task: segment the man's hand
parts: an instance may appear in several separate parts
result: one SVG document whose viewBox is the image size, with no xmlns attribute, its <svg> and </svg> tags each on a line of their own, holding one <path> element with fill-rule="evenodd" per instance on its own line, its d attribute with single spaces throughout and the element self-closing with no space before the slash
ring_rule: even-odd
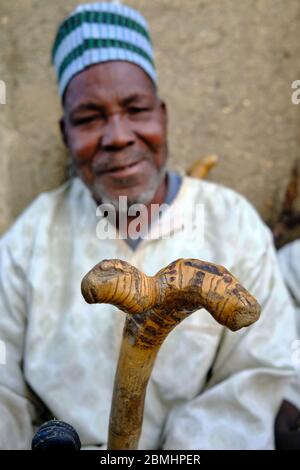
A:
<svg viewBox="0 0 300 470">
<path fill-rule="evenodd" d="M 283 401 L 280 409 L 277 415 L 275 423 L 275 442 L 277 450 L 300 450 L 300 410 L 293 405 L 287 401 Z"/>
</svg>

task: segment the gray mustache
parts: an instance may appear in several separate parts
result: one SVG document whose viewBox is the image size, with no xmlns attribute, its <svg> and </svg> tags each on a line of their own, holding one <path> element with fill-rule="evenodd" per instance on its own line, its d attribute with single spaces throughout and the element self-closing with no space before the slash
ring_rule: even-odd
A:
<svg viewBox="0 0 300 470">
<path fill-rule="evenodd" d="M 96 174 L 100 174 L 104 172 L 111 171 L 118 168 L 127 166 L 132 165 L 139 162 L 143 160 L 151 160 L 151 153 L 139 153 L 135 155 L 130 157 L 115 156 L 108 159 L 106 157 L 104 162 L 101 157 L 99 159 L 95 159 L 92 164 L 92 169 Z"/>
</svg>

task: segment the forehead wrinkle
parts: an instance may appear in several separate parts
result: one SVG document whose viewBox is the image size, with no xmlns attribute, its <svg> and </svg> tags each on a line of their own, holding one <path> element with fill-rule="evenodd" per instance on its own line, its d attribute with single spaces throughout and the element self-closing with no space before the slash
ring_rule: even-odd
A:
<svg viewBox="0 0 300 470">
<path fill-rule="evenodd" d="M 105 103 L 120 102 L 128 97 L 128 95 L 139 94 L 146 96 L 156 96 L 156 89 L 150 79 L 141 68 L 135 65 L 124 62 L 109 62 L 105 64 L 98 64 L 87 69 L 80 73 L 72 79 L 67 90 L 67 96 L 65 96 L 65 103 L 68 107 L 75 102 L 75 108 L 83 102 L 89 101 Z"/>
<path fill-rule="evenodd" d="M 72 106 L 69 110 L 69 113 L 72 115 L 78 113 L 88 111 L 99 111 L 103 110 L 104 107 L 98 104 L 96 104 L 92 102 L 88 102 L 86 103 L 82 103 L 73 107 Z"/>
<path fill-rule="evenodd" d="M 101 93 L 99 95 L 100 87 L 97 87 L 97 92 L 94 98 L 90 96 L 81 98 L 79 98 L 79 102 L 76 102 L 77 95 L 75 100 L 67 100 L 72 102 L 69 105 L 69 112 L 72 113 L 83 111 L 95 110 L 99 110 L 103 109 L 106 105 L 112 103 L 112 99 L 109 99 L 107 92 Z M 138 91 L 132 92 L 129 90 L 124 94 L 121 90 L 121 94 L 117 92 L 115 97 L 113 98 L 113 102 L 123 107 L 131 104 L 132 103 L 145 100 L 149 100 L 153 96 L 148 93 L 144 91 Z"/>
</svg>

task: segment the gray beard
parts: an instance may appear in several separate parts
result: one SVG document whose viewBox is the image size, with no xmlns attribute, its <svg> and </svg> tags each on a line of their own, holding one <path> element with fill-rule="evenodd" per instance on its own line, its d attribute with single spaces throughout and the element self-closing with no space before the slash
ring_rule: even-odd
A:
<svg viewBox="0 0 300 470">
<path fill-rule="evenodd" d="M 113 198 L 105 191 L 104 187 L 98 184 L 93 186 L 92 191 L 93 194 L 96 199 L 101 201 L 102 204 L 111 204 L 116 210 L 118 212 L 125 212 L 125 207 L 127 212 L 129 207 L 134 204 L 141 204 L 148 205 L 153 199 L 158 188 L 164 179 L 167 172 L 166 163 L 160 169 L 158 174 L 153 177 L 149 182 L 147 190 L 137 196 L 133 199 L 127 198 L 127 206 L 121 206 L 121 211 L 119 205 L 119 197 Z"/>
</svg>

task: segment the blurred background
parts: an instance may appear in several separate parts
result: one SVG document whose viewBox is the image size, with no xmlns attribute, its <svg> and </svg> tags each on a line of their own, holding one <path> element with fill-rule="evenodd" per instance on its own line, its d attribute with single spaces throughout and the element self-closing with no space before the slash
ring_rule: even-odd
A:
<svg viewBox="0 0 300 470">
<path fill-rule="evenodd" d="M 161 93 L 169 108 L 170 167 L 182 172 L 201 156 L 212 153 L 219 155 L 219 164 L 208 174 L 208 179 L 230 187 L 245 195 L 254 205 L 271 228 L 278 222 L 293 165 L 300 159 L 300 106 L 292 103 L 292 82 L 300 78 L 300 0 L 133 0 L 127 0 L 127 4 L 140 10 L 148 20 L 153 39 Z M 0 234 L 4 232 L 38 193 L 57 187 L 68 176 L 68 156 L 61 141 L 58 125 L 61 112 L 54 71 L 50 62 L 50 51 L 58 24 L 79 2 L 74 0 L 0 0 L 0 79 L 6 82 L 6 105 L 0 105 Z M 284 233 L 281 243 L 300 237 L 300 223 L 295 228 Z M 300 211 L 300 195 L 294 199 L 294 209 Z"/>
</svg>

